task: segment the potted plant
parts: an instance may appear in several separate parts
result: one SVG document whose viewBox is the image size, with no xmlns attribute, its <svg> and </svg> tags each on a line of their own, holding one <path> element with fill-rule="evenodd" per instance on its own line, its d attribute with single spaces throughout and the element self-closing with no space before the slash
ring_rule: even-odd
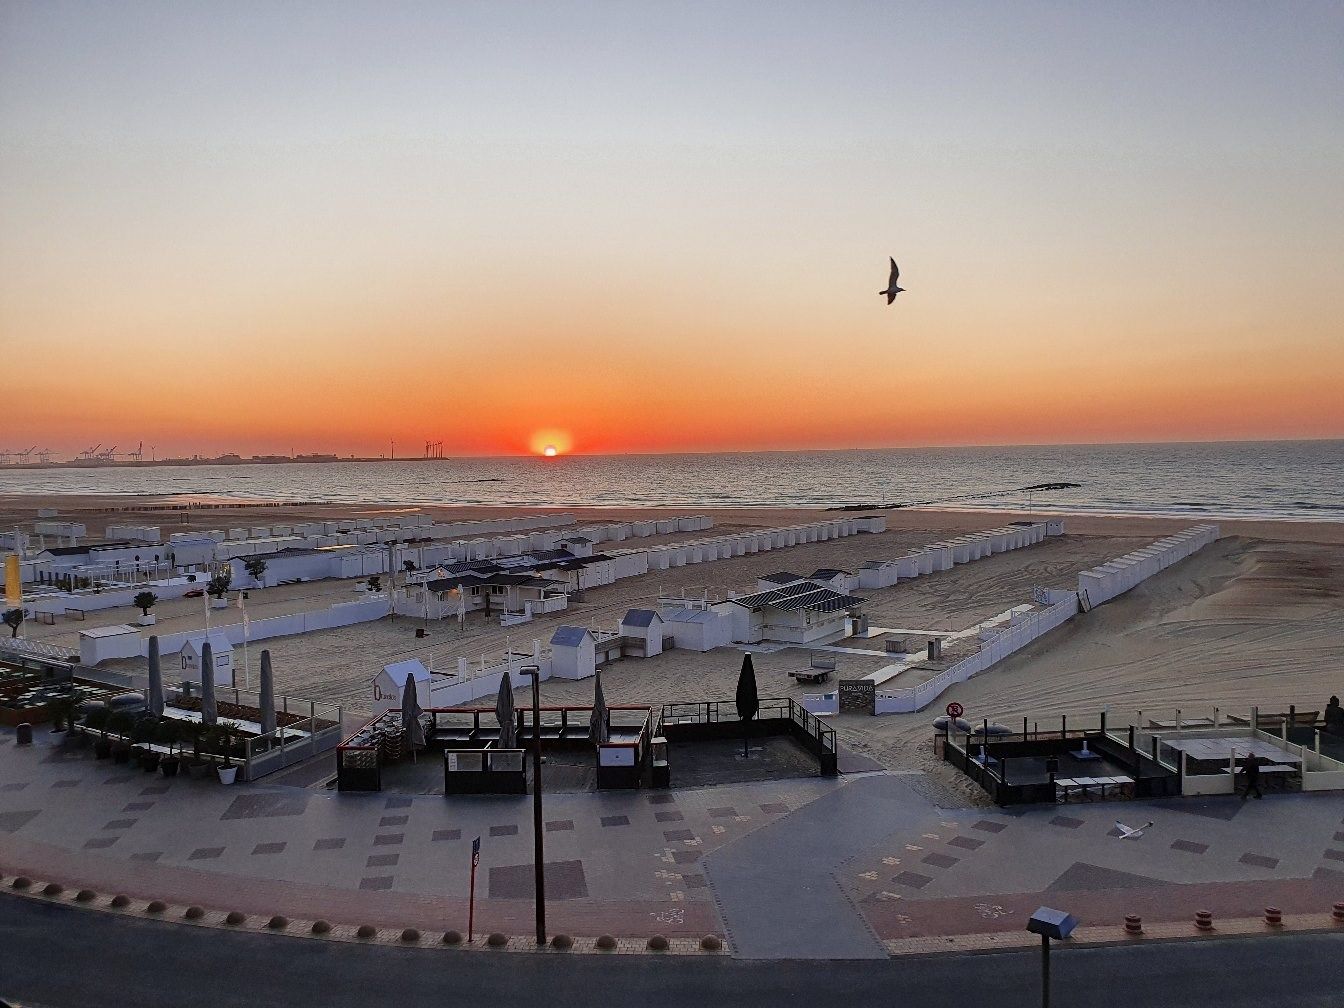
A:
<svg viewBox="0 0 1344 1008">
<path fill-rule="evenodd" d="M 181 761 L 178 746 L 178 729 L 172 718 L 162 718 L 159 723 L 156 736 L 159 744 L 167 747 L 167 752 L 160 757 L 159 768 L 165 777 L 175 777 L 179 771 Z"/>
<path fill-rule="evenodd" d="M 96 759 L 108 759 L 111 754 L 111 744 L 107 734 L 107 727 L 111 712 L 103 705 L 90 710 L 84 717 L 83 726 L 86 731 L 98 733 L 94 741 L 94 754 Z"/>
<path fill-rule="evenodd" d="M 108 718 L 107 731 L 114 737 L 111 741 L 111 757 L 115 763 L 123 764 L 129 761 L 131 754 L 130 734 L 133 729 L 133 720 L 129 713 L 122 711 L 116 711 Z"/>
<path fill-rule="evenodd" d="M 238 768 L 232 764 L 232 749 L 236 735 L 229 726 L 222 725 L 217 728 L 218 751 L 221 757 L 221 762 L 217 769 L 218 776 L 221 784 L 230 785 L 235 782 Z"/>
<path fill-rule="evenodd" d="M 187 729 L 187 736 L 192 748 L 191 755 L 186 759 L 185 766 L 189 777 L 193 779 L 202 779 L 210 770 L 211 764 L 201 756 L 203 750 L 208 751 L 214 732 L 213 728 L 198 721 L 191 721 Z"/>
<path fill-rule="evenodd" d="M 379 577 L 375 575 L 369 577 L 367 580 L 367 588 L 369 593 L 376 594 L 381 591 L 381 581 Z"/>
<path fill-rule="evenodd" d="M 159 601 L 158 595 L 150 591 L 141 591 L 133 598 L 133 605 L 141 610 L 142 614 L 138 621 L 141 626 L 155 625 L 156 617 L 149 612 Z"/>
<path fill-rule="evenodd" d="M 211 608 L 220 609 L 226 608 L 228 604 L 227 595 L 231 587 L 232 579 L 232 571 L 227 569 L 210 578 L 205 591 L 210 597 Z"/>
<path fill-rule="evenodd" d="M 255 587 L 264 587 L 264 576 L 268 566 L 266 561 L 256 557 L 244 559 L 243 564 L 248 575 L 254 583 Z"/>
</svg>

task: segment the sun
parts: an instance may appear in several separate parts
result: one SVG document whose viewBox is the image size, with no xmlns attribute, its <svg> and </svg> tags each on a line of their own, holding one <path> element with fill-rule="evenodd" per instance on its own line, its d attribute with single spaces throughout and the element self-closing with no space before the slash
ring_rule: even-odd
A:
<svg viewBox="0 0 1344 1008">
<path fill-rule="evenodd" d="M 573 449 L 573 439 L 569 432 L 559 428 L 552 427 L 534 431 L 527 440 L 531 452 L 535 455 L 547 458 L 553 458 L 567 454 Z"/>
</svg>

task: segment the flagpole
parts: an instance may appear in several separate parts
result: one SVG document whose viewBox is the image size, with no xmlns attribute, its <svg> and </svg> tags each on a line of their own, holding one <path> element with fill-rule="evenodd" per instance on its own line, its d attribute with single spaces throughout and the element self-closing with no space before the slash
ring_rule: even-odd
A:
<svg viewBox="0 0 1344 1008">
<path fill-rule="evenodd" d="M 248 657 L 249 627 L 249 621 L 245 606 L 244 594 L 239 592 L 238 603 L 242 616 L 243 638 L 243 656 L 245 688 L 250 691 L 250 667 Z"/>
</svg>

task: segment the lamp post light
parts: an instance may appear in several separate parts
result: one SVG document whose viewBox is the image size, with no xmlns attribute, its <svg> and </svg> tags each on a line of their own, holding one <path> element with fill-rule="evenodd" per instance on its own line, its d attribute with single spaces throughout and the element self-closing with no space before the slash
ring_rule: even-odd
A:
<svg viewBox="0 0 1344 1008">
<path fill-rule="evenodd" d="M 546 946 L 546 933 L 543 826 L 539 678 L 540 668 L 534 664 L 520 667 L 519 672 L 532 680 L 532 699 L 533 733 L 532 741 L 533 773 L 534 853 L 536 931 L 538 946 Z"/>
<path fill-rule="evenodd" d="M 1062 940 L 1067 938 L 1078 924 L 1076 918 L 1066 912 L 1040 906 L 1032 915 L 1028 923 L 1027 931 L 1041 935 L 1042 945 L 1042 1008 L 1049 1008 L 1050 1000 L 1050 984 L 1049 955 L 1051 939 Z"/>
</svg>

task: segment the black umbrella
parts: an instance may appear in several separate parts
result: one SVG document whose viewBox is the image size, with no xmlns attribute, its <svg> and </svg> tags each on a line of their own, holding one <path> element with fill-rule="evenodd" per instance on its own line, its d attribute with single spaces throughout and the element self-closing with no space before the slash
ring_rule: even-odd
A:
<svg viewBox="0 0 1344 1008">
<path fill-rule="evenodd" d="M 499 749 L 516 749 L 516 718 L 510 673 L 507 666 L 502 676 L 497 697 L 496 715 L 500 728 Z"/>
<path fill-rule="evenodd" d="M 407 745 L 413 756 L 417 747 L 423 747 L 426 742 L 423 727 L 420 722 L 421 708 L 418 702 L 417 684 L 413 673 L 408 673 L 404 684 L 401 710 L 403 731 Z"/>
<path fill-rule="evenodd" d="M 747 652 L 744 656 L 737 686 L 736 697 L 736 707 L 739 717 L 744 722 L 744 758 L 748 753 L 748 732 L 751 719 L 755 717 L 759 710 L 759 703 L 756 679 L 751 655 Z"/>
<path fill-rule="evenodd" d="M 603 693 L 599 671 L 596 676 L 593 708 L 590 715 L 590 738 L 594 744 L 602 744 L 609 741 L 609 716 Z"/>
</svg>

